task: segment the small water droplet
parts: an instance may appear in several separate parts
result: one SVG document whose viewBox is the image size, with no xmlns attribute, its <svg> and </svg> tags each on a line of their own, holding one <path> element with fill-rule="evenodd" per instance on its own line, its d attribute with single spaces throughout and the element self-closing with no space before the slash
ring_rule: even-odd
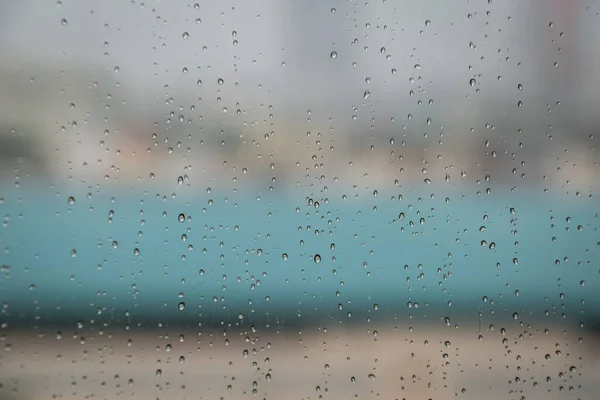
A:
<svg viewBox="0 0 600 400">
<path fill-rule="evenodd" d="M 330 54 L 330 58 L 333 59 L 337 58 L 337 52 L 333 51 Z"/>
<path fill-rule="evenodd" d="M 320 263 L 321 261 L 321 256 L 319 254 L 315 254 L 313 258 L 315 263 Z"/>
</svg>

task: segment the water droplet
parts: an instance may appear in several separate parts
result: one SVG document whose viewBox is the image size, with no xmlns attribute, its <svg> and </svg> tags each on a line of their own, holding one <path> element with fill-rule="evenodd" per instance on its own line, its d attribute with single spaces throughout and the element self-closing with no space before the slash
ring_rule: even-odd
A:
<svg viewBox="0 0 600 400">
<path fill-rule="evenodd" d="M 70 198 L 69 196 L 67 201 L 69 205 L 74 205 L 76 202 L 75 198 L 71 196 Z"/>
<path fill-rule="evenodd" d="M 470 86 L 473 86 L 471 87 L 475 86 L 476 82 L 476 81 L 473 77 L 469 82 Z"/>
<path fill-rule="evenodd" d="M 217 78 L 219 79 L 217 81 L 218 85 L 222 85 L 224 82 L 225 81 L 221 78 Z"/>
<path fill-rule="evenodd" d="M 333 51 L 330 54 L 330 58 L 333 59 L 337 58 L 337 52 Z"/>
<path fill-rule="evenodd" d="M 369 91 L 365 91 L 363 95 L 363 98 L 366 99 L 370 96 L 370 92 Z"/>
<path fill-rule="evenodd" d="M 183 311 L 185 307 L 185 303 L 184 302 L 180 302 L 178 305 L 178 309 L 181 311 Z"/>
<path fill-rule="evenodd" d="M 183 32 L 182 37 L 185 41 L 186 40 L 189 38 L 189 33 L 187 32 Z"/>
<path fill-rule="evenodd" d="M 288 255 L 287 253 L 283 253 L 282 255 L 282 259 L 285 261 L 289 260 L 288 259 Z"/>
<path fill-rule="evenodd" d="M 62 21 L 60 21 L 63 26 L 67 26 L 68 25 L 68 21 L 64 18 L 62 19 L 60 20 Z"/>
<path fill-rule="evenodd" d="M 184 222 L 185 220 L 185 216 L 182 212 L 181 214 L 179 214 L 178 218 L 179 222 Z"/>
<path fill-rule="evenodd" d="M 315 254 L 313 258 L 315 263 L 320 263 L 321 261 L 321 256 L 319 254 Z"/>
</svg>

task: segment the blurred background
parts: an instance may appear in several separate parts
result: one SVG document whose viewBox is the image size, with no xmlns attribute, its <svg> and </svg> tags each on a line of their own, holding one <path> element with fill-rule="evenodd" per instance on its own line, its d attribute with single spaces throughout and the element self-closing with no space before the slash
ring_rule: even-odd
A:
<svg viewBox="0 0 600 400">
<path fill-rule="evenodd" d="M 233 398 L 550 399 L 593 399 L 599 389 L 600 238 L 597 196 L 600 179 L 597 130 L 600 126 L 600 4 L 593 1 L 536 0 L 532 1 L 246 1 L 29 0 L 0 3 L 0 204 L 2 220 L 0 231 L 0 399 L 218 399 Z"/>
</svg>

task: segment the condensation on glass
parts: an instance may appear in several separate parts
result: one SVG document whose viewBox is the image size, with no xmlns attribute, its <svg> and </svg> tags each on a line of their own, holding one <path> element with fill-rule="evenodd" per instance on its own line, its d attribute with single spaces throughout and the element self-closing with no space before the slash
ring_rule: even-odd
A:
<svg viewBox="0 0 600 400">
<path fill-rule="evenodd" d="M 598 141 L 600 6 L 592 1 L 313 1 L 48 1 L 35 0 L 0 4 L 0 218 L 0 399 L 214 399 L 245 398 L 346 399 L 353 398 L 428 399 L 596 399 L 599 389 L 599 296 Z"/>
</svg>

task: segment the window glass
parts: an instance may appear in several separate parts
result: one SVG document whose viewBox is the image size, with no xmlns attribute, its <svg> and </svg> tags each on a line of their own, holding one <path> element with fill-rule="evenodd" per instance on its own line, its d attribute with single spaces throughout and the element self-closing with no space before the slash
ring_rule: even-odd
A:
<svg viewBox="0 0 600 400">
<path fill-rule="evenodd" d="M 0 304 L 0 399 L 347 399 L 351 398 L 428 399 L 593 399 L 599 391 L 600 244 L 598 208 L 600 100 L 600 6 L 594 1 L 290 1 L 30 0 L 0 4 Z"/>
</svg>

